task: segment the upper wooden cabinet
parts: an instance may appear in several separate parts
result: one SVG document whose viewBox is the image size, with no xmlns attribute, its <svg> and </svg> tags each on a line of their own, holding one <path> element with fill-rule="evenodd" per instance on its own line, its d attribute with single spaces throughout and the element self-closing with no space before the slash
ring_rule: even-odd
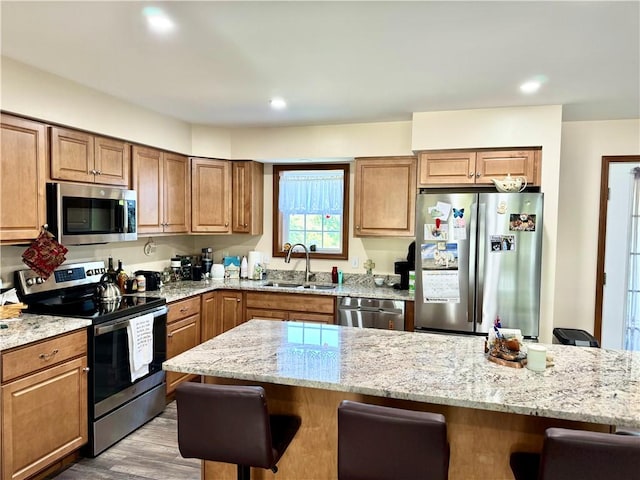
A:
<svg viewBox="0 0 640 480">
<path fill-rule="evenodd" d="M 262 163 L 251 161 L 232 161 L 232 229 L 233 233 L 244 233 L 252 235 L 259 235 L 263 233 L 263 212 L 264 172 Z"/>
<path fill-rule="evenodd" d="M 354 210 L 354 236 L 414 236 L 414 227 L 416 188 L 416 158 L 411 156 L 401 157 L 363 158 L 356 159 Z"/>
<path fill-rule="evenodd" d="M 199 158 L 191 158 L 191 170 L 192 232 L 218 233 L 231 233 L 231 168 L 230 161 Z"/>
<path fill-rule="evenodd" d="M 46 141 L 46 128 L 43 124 L 3 114 L 1 115 L 1 123 L 0 194 L 0 242 L 9 243 L 35 239 L 46 222 L 45 185 L 46 177 L 45 173 L 47 148 Z"/>
<path fill-rule="evenodd" d="M 83 132 L 57 127 L 51 127 L 51 178 L 55 180 L 63 180 L 114 185 L 118 186 L 129 187 L 130 177 L 130 145 L 125 142 L 93 135 Z"/>
<path fill-rule="evenodd" d="M 188 161 L 187 157 L 146 147 L 133 146 L 133 184 L 138 196 L 138 230 L 139 234 L 152 233 L 185 233 L 189 231 L 190 217 L 190 187 Z"/>
<path fill-rule="evenodd" d="M 481 150 L 477 151 L 463 150 L 419 152 L 419 164 L 418 187 L 424 187 L 466 185 L 493 185 L 492 178 L 502 178 L 508 175 L 515 177 L 525 177 L 529 185 L 540 186 L 541 167 L 540 169 L 541 149 L 533 149 L 505 150 Z"/>
</svg>

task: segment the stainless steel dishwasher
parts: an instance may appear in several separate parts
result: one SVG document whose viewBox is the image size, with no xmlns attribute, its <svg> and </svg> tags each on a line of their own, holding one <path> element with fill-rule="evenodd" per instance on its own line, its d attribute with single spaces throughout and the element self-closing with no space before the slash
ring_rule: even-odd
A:
<svg viewBox="0 0 640 480">
<path fill-rule="evenodd" d="M 358 298 L 354 297 L 339 297 L 338 302 L 337 317 L 337 323 L 341 325 L 363 328 L 374 328 L 396 330 L 404 331 L 405 309 L 404 301 L 383 299 Z"/>
</svg>

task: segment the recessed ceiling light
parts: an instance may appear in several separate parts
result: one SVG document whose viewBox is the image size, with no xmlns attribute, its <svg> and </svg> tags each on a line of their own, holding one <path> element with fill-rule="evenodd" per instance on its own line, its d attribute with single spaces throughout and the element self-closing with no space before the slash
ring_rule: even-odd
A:
<svg viewBox="0 0 640 480">
<path fill-rule="evenodd" d="M 143 14 L 146 18 L 148 24 L 151 29 L 156 32 L 161 33 L 167 33 L 174 29 L 174 24 L 172 20 L 160 9 L 156 7 L 145 7 L 143 10 Z"/>
<path fill-rule="evenodd" d="M 531 80 L 533 81 L 528 81 L 520 85 L 520 91 L 526 94 L 531 94 L 537 92 L 541 86 L 541 82 L 540 82 L 536 80 Z"/>
<path fill-rule="evenodd" d="M 283 98 L 277 97 L 270 100 L 271 109 L 272 108 L 278 110 L 284 109 L 287 106 L 286 102 Z"/>
</svg>

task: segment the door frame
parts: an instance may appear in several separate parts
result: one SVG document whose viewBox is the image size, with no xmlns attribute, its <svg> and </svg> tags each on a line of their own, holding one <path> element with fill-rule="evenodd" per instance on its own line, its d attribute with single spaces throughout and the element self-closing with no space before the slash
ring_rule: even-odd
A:
<svg viewBox="0 0 640 480">
<path fill-rule="evenodd" d="M 600 199 L 600 206 L 598 236 L 597 261 L 596 278 L 594 336 L 601 342 L 602 332 L 603 297 L 604 293 L 605 259 L 607 211 L 608 206 L 609 170 L 612 163 L 640 163 L 640 155 L 621 155 L 617 156 L 602 156 Z"/>
</svg>

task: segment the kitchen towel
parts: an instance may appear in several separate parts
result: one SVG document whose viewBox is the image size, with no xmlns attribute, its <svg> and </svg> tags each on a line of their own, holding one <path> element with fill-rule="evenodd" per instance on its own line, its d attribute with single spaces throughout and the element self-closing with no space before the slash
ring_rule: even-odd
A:
<svg viewBox="0 0 640 480">
<path fill-rule="evenodd" d="M 69 250 L 61 244 L 57 242 L 53 235 L 44 228 L 43 228 L 39 235 L 22 254 L 23 262 L 37 274 L 45 280 L 52 274 L 54 270 L 62 264 L 66 259 L 65 255 Z"/>
<path fill-rule="evenodd" d="M 131 381 L 133 382 L 138 379 L 149 373 L 149 365 L 153 359 L 153 328 L 154 318 L 153 314 L 147 314 L 129 320 L 127 327 Z"/>
</svg>

